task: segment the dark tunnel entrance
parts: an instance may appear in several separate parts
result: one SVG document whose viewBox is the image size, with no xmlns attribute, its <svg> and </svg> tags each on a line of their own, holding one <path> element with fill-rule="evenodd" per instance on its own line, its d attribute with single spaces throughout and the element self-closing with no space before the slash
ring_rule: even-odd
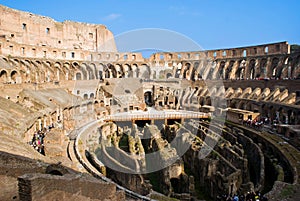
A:
<svg viewBox="0 0 300 201">
<path fill-rule="evenodd" d="M 144 93 L 144 100 L 147 106 L 151 107 L 152 105 L 153 107 L 154 102 L 153 101 L 153 97 L 152 92 L 148 91 Z"/>
</svg>

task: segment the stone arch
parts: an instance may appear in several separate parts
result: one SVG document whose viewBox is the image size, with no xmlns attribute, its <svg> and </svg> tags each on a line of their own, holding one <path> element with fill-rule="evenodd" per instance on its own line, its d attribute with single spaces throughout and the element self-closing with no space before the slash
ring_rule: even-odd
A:
<svg viewBox="0 0 300 201">
<path fill-rule="evenodd" d="M 239 63 L 238 68 L 236 72 L 236 79 L 244 79 L 244 75 L 245 71 L 244 73 L 245 67 L 245 60 L 239 60 Z"/>
<path fill-rule="evenodd" d="M 104 78 L 111 78 L 111 70 L 109 68 L 105 66 L 104 71 Z"/>
<path fill-rule="evenodd" d="M 248 70 L 249 68 L 248 72 L 250 80 L 251 79 L 255 79 L 256 77 L 256 63 L 255 59 L 251 59 L 249 63 Z"/>
<path fill-rule="evenodd" d="M 207 105 L 211 106 L 212 104 L 212 98 L 209 96 L 208 95 L 205 99 L 205 105 Z"/>
<path fill-rule="evenodd" d="M 263 78 L 267 77 L 267 60 L 268 59 L 264 58 L 260 60 L 259 69 L 259 74 L 256 76 Z"/>
<path fill-rule="evenodd" d="M 276 57 L 275 56 L 272 60 L 270 69 L 269 73 L 269 77 L 276 78 L 278 78 L 278 69 L 279 59 Z"/>
<path fill-rule="evenodd" d="M 81 71 L 77 71 L 75 74 L 75 80 L 82 80 L 83 78 L 82 72 Z"/>
<path fill-rule="evenodd" d="M 132 77 L 137 78 L 139 75 L 139 70 L 137 64 L 133 64 L 131 65 L 132 73 Z"/>
<path fill-rule="evenodd" d="M 12 84 L 13 83 L 20 83 L 19 79 L 20 75 L 19 74 L 16 70 L 12 70 L 10 74 Z"/>
<path fill-rule="evenodd" d="M 90 80 L 94 78 L 94 75 L 92 70 L 88 64 L 86 63 L 82 63 L 80 66 L 81 71 L 82 71 L 84 76 L 84 80 Z"/>
<path fill-rule="evenodd" d="M 133 74 L 130 64 L 127 64 L 127 63 L 123 65 L 124 73 L 125 78 L 132 77 L 133 77 Z"/>
<path fill-rule="evenodd" d="M 146 79 L 150 79 L 151 73 L 150 67 L 146 64 L 142 64 L 139 70 L 140 73 L 139 78 L 141 75 L 141 77 Z"/>
<path fill-rule="evenodd" d="M 90 99 L 94 99 L 95 95 L 96 94 L 92 93 L 90 95 Z"/>
<path fill-rule="evenodd" d="M 90 63 L 90 65 L 89 65 L 92 70 L 94 75 L 94 79 L 99 79 L 99 75 L 97 71 L 97 68 L 95 63 Z"/>
<path fill-rule="evenodd" d="M 293 72 L 292 74 L 293 78 L 298 78 L 299 80 L 300 76 L 300 55 L 296 57 L 293 67 Z"/>
<path fill-rule="evenodd" d="M 279 69 L 279 72 L 278 72 L 281 79 L 287 78 L 291 78 L 292 76 L 292 66 L 293 58 L 291 57 L 285 57 L 284 62 L 285 63 L 281 66 L 283 67 Z"/>
<path fill-rule="evenodd" d="M 34 75 L 32 75 L 34 71 L 34 70 L 31 66 L 29 62 L 25 62 L 24 60 L 20 60 L 20 63 L 22 75 L 22 80 L 26 82 L 30 82 L 33 81 L 32 76 Z"/>
<path fill-rule="evenodd" d="M 42 81 L 47 81 L 49 82 L 54 80 L 55 78 L 55 72 L 53 67 L 50 61 L 43 61 L 43 65 L 45 66 L 45 80 Z"/>
<path fill-rule="evenodd" d="M 229 64 L 225 71 L 225 75 L 224 79 L 227 80 L 230 78 L 230 73 L 232 72 L 235 62 L 236 61 L 232 60 L 229 62 Z"/>
<path fill-rule="evenodd" d="M 123 78 L 124 76 L 124 72 L 121 64 L 116 64 L 115 66 L 117 74 L 117 78 Z"/>
<path fill-rule="evenodd" d="M 185 63 L 183 68 L 182 69 L 181 74 L 184 79 L 187 79 L 189 76 L 189 70 L 191 66 L 191 63 L 187 62 L 188 63 Z"/>
<path fill-rule="evenodd" d="M 168 72 L 166 75 L 166 79 L 172 78 L 173 77 L 171 72 Z"/>
<path fill-rule="evenodd" d="M 107 67 L 109 70 L 110 74 L 110 78 L 117 78 L 117 73 L 116 69 L 114 65 L 110 63 L 109 64 L 108 62 Z"/>
<path fill-rule="evenodd" d="M 62 80 L 68 80 L 67 76 L 66 75 L 66 74 L 61 67 L 61 63 L 59 62 L 55 62 L 57 63 L 54 63 L 53 67 L 54 67 L 56 78 L 55 80 L 59 81 Z"/>
<path fill-rule="evenodd" d="M 3 68 L 0 72 L 0 82 L 3 83 L 7 83 L 8 81 L 8 72 L 5 70 Z"/>
<path fill-rule="evenodd" d="M 36 82 L 40 82 L 41 80 L 45 80 L 45 71 L 44 67 L 41 63 L 41 62 L 37 60 L 38 61 L 31 61 L 31 62 L 27 60 L 25 60 L 25 63 L 30 62 L 29 64 L 31 68 L 32 69 L 30 73 L 31 79 L 31 81 Z M 31 64 L 33 65 L 30 65 Z"/>
<path fill-rule="evenodd" d="M 64 72 L 66 73 L 66 78 L 67 76 L 68 80 L 72 80 L 75 79 L 75 71 L 76 71 L 75 67 L 68 62 L 64 62 L 66 63 L 63 63 L 62 67 Z"/>
<path fill-rule="evenodd" d="M 224 79 L 225 77 L 225 72 L 224 74 L 225 70 L 225 61 L 221 61 L 219 67 L 219 78 L 220 78 Z"/>
<path fill-rule="evenodd" d="M 81 80 L 87 80 L 87 72 L 83 65 L 79 65 L 77 62 L 73 62 L 72 65 L 75 69 L 75 73 L 76 79 L 77 81 L 77 77 L 79 70 L 81 73 Z"/>
<path fill-rule="evenodd" d="M 104 69 L 104 64 L 102 63 L 100 63 L 97 68 L 98 76 L 99 79 L 102 80 L 105 78 Z"/>
</svg>

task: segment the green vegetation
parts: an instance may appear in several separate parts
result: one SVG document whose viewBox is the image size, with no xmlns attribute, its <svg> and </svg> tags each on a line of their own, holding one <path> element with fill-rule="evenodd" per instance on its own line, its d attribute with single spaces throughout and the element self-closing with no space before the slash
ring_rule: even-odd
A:
<svg viewBox="0 0 300 201">
<path fill-rule="evenodd" d="M 147 175 L 148 179 L 149 179 L 154 191 L 160 192 L 161 194 L 159 186 L 160 180 L 159 182 L 160 177 L 157 172 L 153 172 L 148 174 Z"/>
<path fill-rule="evenodd" d="M 129 152 L 128 136 L 129 135 L 123 134 L 119 142 L 119 147 L 126 152 Z"/>
<path fill-rule="evenodd" d="M 290 197 L 296 192 L 296 190 L 295 186 L 291 185 L 286 185 L 288 186 L 285 186 L 282 190 L 280 194 L 280 198 L 282 199 Z"/>
</svg>

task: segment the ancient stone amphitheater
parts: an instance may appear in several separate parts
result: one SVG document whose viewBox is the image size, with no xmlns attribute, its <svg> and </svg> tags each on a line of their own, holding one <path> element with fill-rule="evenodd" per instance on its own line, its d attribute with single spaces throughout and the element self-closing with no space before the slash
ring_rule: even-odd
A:
<svg viewBox="0 0 300 201">
<path fill-rule="evenodd" d="M 220 195 L 245 195 L 249 192 L 259 192 L 270 200 L 299 200 L 300 148 L 300 47 L 283 42 L 246 47 L 190 52 L 159 52 L 145 58 L 139 53 L 117 51 L 113 34 L 103 25 L 89 24 L 69 21 L 57 22 L 50 18 L 8 8 L 0 5 L 0 162 L 0 200 L 198 200 L 218 200 Z"/>
</svg>

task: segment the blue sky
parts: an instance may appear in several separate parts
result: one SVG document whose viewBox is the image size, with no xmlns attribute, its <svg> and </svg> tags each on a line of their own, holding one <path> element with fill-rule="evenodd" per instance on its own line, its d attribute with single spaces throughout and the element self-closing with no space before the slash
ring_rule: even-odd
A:
<svg viewBox="0 0 300 201">
<path fill-rule="evenodd" d="M 300 1 L 296 0 L 207 0 L 152 0 L 148 1 L 140 0 L 88 0 L 84 1 L 80 0 L 0 0 L 0 4 L 20 10 L 31 12 L 37 14 L 51 17 L 58 21 L 68 20 L 100 24 L 104 24 L 116 35 L 132 30 L 147 28 L 160 28 L 174 31 L 186 36 L 195 41 L 205 49 L 216 49 L 245 46 L 283 41 L 287 41 L 291 44 L 300 44 Z"/>
</svg>

